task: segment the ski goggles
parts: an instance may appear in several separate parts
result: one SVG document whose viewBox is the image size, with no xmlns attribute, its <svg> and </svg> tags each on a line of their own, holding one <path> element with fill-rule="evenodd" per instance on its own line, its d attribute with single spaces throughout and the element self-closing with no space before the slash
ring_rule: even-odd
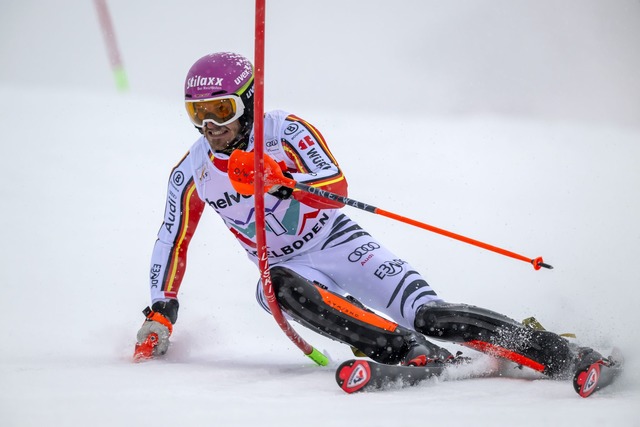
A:
<svg viewBox="0 0 640 427">
<path fill-rule="evenodd" d="M 203 127 L 207 122 L 211 122 L 219 126 L 222 126 L 230 123 L 241 117 L 244 112 L 245 107 L 241 98 L 236 95 L 227 95 L 223 97 L 211 98 L 203 100 L 186 101 L 185 104 L 190 119 L 196 127 Z"/>
</svg>

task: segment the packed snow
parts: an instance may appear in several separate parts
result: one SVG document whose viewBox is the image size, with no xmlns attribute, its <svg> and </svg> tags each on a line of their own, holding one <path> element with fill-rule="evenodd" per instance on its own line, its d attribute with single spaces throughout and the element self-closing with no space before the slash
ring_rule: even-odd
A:
<svg viewBox="0 0 640 427">
<path fill-rule="evenodd" d="M 548 380 L 508 365 L 499 378 L 466 378 L 495 368 L 495 361 L 469 349 L 443 344 L 475 359 L 471 366 L 412 388 L 348 395 L 338 389 L 333 376 L 338 363 L 352 356 L 348 347 L 293 325 L 311 343 L 330 357 L 330 367 L 318 367 L 301 353 L 253 299 L 258 273 L 212 210 L 206 210 L 189 250 L 189 267 L 180 292 L 181 309 L 168 355 L 161 360 L 132 364 L 133 345 L 148 299 L 149 256 L 163 215 L 166 184 L 171 169 L 199 135 L 186 118 L 180 97 L 183 74 L 199 53 L 243 47 L 201 42 L 181 52 L 179 64 L 167 64 L 175 73 L 146 74 L 163 91 L 135 90 L 151 82 L 131 78 L 131 92 L 115 94 L 92 9 L 86 5 L 85 25 L 96 51 L 90 57 L 104 82 L 95 86 L 23 81 L 9 74 L 0 75 L 1 186 L 3 235 L 2 256 L 2 341 L 0 357 L 0 426 L 137 426 L 151 424 L 194 426 L 402 426 L 406 425 L 485 426 L 640 426 L 639 349 L 637 327 L 640 244 L 640 126 L 608 120 L 502 114 L 493 107 L 473 114 L 433 115 L 415 109 L 398 114 L 370 109 L 335 109 L 298 100 L 295 89 L 267 98 L 267 107 L 288 109 L 320 128 L 348 179 L 352 198 L 531 257 L 542 256 L 555 269 L 535 271 L 531 265 L 362 211 L 345 208 L 346 213 L 420 271 L 443 298 L 490 308 L 518 319 L 534 316 L 550 331 L 576 333 L 578 342 L 606 351 L 616 345 L 625 353 L 627 370 L 616 384 L 583 400 L 568 383 Z M 126 36 L 145 23 L 134 19 L 142 6 L 113 1 L 113 16 Z M 133 53 L 149 53 L 133 39 L 121 38 L 125 59 L 135 71 L 145 68 Z M 181 8 L 165 3 L 153 13 L 180 18 Z M 331 76 L 315 76 L 315 87 L 330 87 Z M 28 17 L 26 10 L 13 5 L 13 17 Z M 25 41 L 39 38 L 26 31 Z M 177 29 L 171 37 L 186 39 Z M 1 34 L 17 34 L 4 26 Z M 253 2 L 241 8 L 250 13 Z"/>
</svg>

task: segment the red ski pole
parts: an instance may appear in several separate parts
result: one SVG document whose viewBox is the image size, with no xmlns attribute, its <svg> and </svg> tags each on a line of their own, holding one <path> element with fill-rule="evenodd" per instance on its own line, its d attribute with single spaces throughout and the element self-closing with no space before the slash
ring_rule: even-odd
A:
<svg viewBox="0 0 640 427">
<path fill-rule="evenodd" d="M 291 180 L 285 177 L 277 182 L 303 191 L 331 200 L 335 200 L 355 208 L 383 216 L 420 228 L 457 240 L 491 251 L 516 259 L 527 262 L 532 264 L 535 270 L 539 270 L 542 267 L 549 269 L 554 269 L 551 265 L 544 263 L 542 257 L 530 258 L 471 238 L 442 229 L 410 218 L 399 215 L 359 201 L 320 189 Z"/>
<path fill-rule="evenodd" d="M 268 189 L 274 185 L 283 185 L 290 188 L 294 188 L 326 199 L 340 202 L 351 207 L 390 218 L 402 222 L 457 240 L 516 259 L 532 264 L 535 270 L 542 268 L 553 269 L 551 265 L 544 263 L 542 257 L 531 258 L 455 233 L 406 217 L 381 209 L 375 206 L 304 184 L 284 176 L 279 166 L 274 160 L 267 156 L 263 159 L 268 162 L 265 172 L 264 183 L 256 180 L 255 191 L 255 196 L 263 198 L 264 187 Z M 254 175 L 253 168 L 248 166 L 253 157 L 251 154 L 235 150 L 230 159 L 229 172 L 235 189 L 242 194 L 254 194 Z M 258 188 L 258 181 L 262 185 Z"/>
<path fill-rule="evenodd" d="M 255 87 L 254 104 L 254 120 L 255 150 L 254 156 L 255 184 L 256 191 L 255 198 L 256 233 L 257 246 L 263 291 L 272 314 L 277 323 L 289 339 L 310 358 L 319 365 L 324 366 L 328 365 L 328 358 L 304 340 L 291 326 L 284 316 L 276 299 L 270 275 L 265 228 L 264 188 L 265 184 L 264 165 L 264 128 L 263 124 L 264 106 L 264 68 L 265 24 L 265 0 L 256 0 L 255 35 L 255 64 L 254 83 Z"/>
</svg>

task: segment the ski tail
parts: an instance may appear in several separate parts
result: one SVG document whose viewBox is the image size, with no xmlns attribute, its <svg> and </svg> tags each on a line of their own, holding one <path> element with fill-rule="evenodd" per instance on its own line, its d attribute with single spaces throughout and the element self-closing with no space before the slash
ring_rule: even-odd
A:
<svg viewBox="0 0 640 427">
<path fill-rule="evenodd" d="M 442 374 L 449 364 L 440 362 L 428 363 L 424 366 L 389 365 L 361 359 L 354 359 L 343 362 L 336 371 L 336 381 L 342 390 L 348 393 L 353 393 L 363 391 L 368 391 L 381 390 L 391 386 L 396 386 L 400 388 L 417 385 L 422 381 Z"/>
</svg>

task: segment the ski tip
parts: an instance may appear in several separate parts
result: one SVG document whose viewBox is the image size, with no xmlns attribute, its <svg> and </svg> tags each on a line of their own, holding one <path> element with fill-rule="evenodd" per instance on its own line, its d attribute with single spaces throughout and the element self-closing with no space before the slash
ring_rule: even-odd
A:
<svg viewBox="0 0 640 427">
<path fill-rule="evenodd" d="M 620 375 L 624 367 L 624 359 L 621 352 L 618 348 L 614 348 L 609 357 L 603 358 L 599 353 L 593 352 L 587 355 L 592 357 L 585 359 L 586 363 L 575 372 L 573 379 L 573 385 L 575 390 L 581 397 L 585 398 L 590 396 L 597 391 L 612 384 Z"/>
<path fill-rule="evenodd" d="M 586 398 L 593 394 L 597 390 L 601 372 L 600 368 L 602 361 L 598 361 L 588 366 L 587 369 L 580 371 L 575 374 L 573 384 L 576 391 L 581 397 Z"/>
<path fill-rule="evenodd" d="M 336 371 L 336 381 L 343 391 L 350 394 L 362 390 L 369 382 L 371 378 L 371 368 L 368 362 L 364 360 L 348 360 L 340 365 Z"/>
</svg>

